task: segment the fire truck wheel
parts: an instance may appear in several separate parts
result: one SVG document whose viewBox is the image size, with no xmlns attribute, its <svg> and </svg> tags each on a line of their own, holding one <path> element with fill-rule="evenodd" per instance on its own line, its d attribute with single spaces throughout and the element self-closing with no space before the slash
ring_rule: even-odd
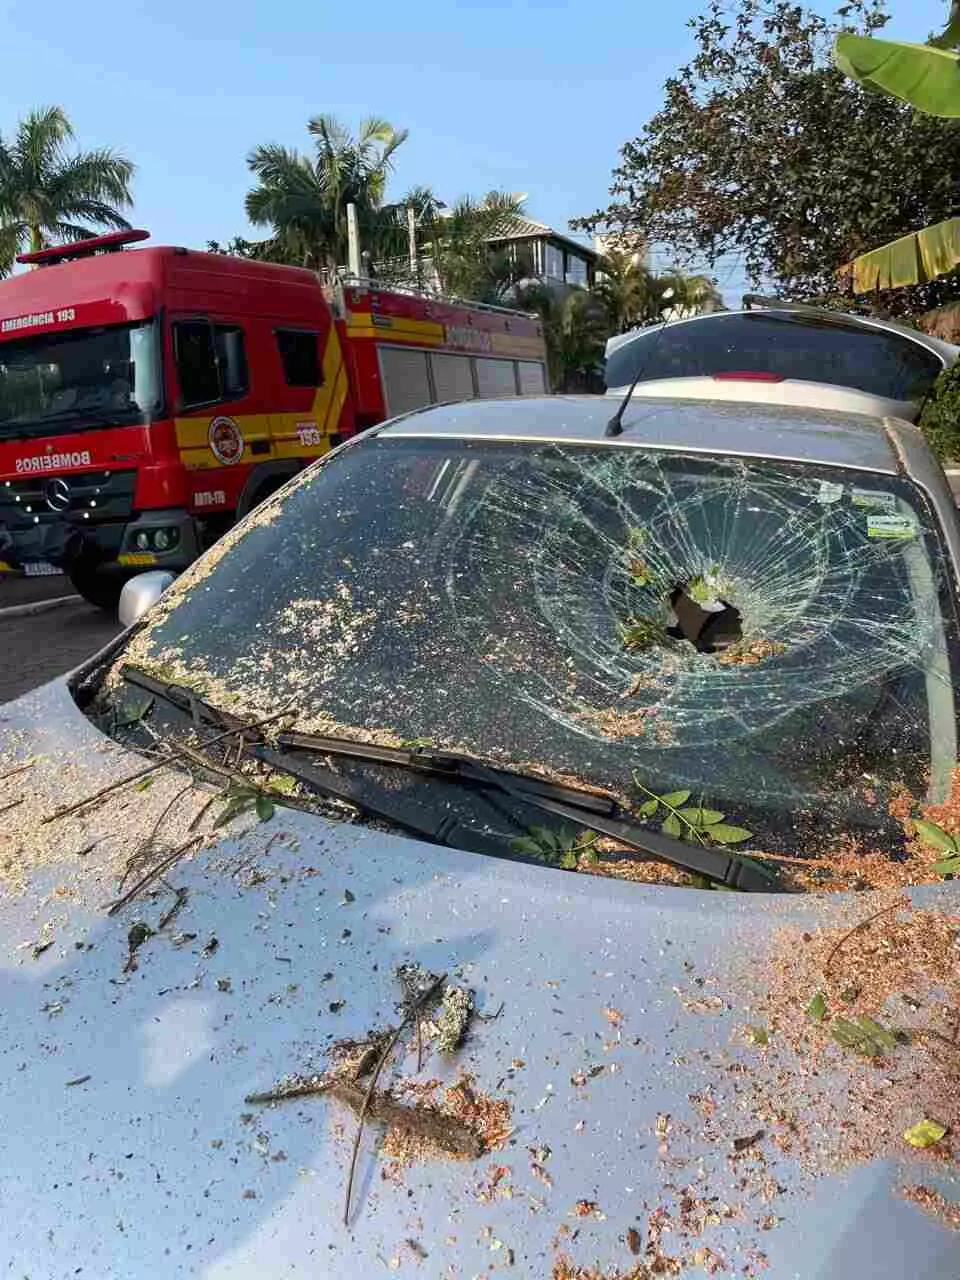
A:
<svg viewBox="0 0 960 1280">
<path fill-rule="evenodd" d="M 119 572 L 82 565 L 75 565 L 68 570 L 68 576 L 76 591 L 87 601 L 97 607 L 110 612 L 117 612 L 121 590 L 129 575 Z"/>
</svg>

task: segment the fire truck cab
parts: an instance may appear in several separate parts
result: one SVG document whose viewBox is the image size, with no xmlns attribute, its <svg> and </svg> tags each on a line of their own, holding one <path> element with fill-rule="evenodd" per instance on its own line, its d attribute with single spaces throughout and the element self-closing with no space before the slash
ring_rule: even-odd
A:
<svg viewBox="0 0 960 1280">
<path fill-rule="evenodd" d="M 83 596 L 105 607 L 114 606 L 124 580 L 144 568 L 182 569 L 229 526 L 290 477 L 355 431 L 425 404 L 490 395 L 515 395 L 546 390 L 545 351 L 540 320 L 525 314 L 414 293 L 385 291 L 368 281 L 346 281 L 326 290 L 309 270 L 174 247 L 125 248 L 148 237 L 144 231 L 127 231 L 20 257 L 34 268 L 0 283 L 0 563 L 7 572 L 37 572 L 50 565 L 64 569 Z"/>
</svg>

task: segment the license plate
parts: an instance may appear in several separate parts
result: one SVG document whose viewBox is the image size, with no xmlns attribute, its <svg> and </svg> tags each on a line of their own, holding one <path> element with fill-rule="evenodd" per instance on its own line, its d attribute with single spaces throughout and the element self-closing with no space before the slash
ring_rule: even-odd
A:
<svg viewBox="0 0 960 1280">
<path fill-rule="evenodd" d="M 48 562 L 40 561 L 35 562 L 25 562 L 23 568 L 25 575 L 31 577 L 38 576 L 54 576 L 62 574 L 62 569 Z"/>
</svg>

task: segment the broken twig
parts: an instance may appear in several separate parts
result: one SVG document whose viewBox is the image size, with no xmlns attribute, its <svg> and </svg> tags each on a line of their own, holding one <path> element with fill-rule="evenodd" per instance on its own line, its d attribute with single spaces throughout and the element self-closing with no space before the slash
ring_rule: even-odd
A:
<svg viewBox="0 0 960 1280">
<path fill-rule="evenodd" d="M 173 920 L 185 904 L 188 898 L 188 889 L 181 887 L 172 889 L 175 895 L 175 900 L 168 910 L 162 914 L 159 920 L 157 928 L 157 932 L 164 930 Z"/>
<path fill-rule="evenodd" d="M 347 1106 L 362 1119 L 368 1117 L 407 1134 L 431 1140 L 450 1155 L 477 1158 L 483 1154 L 484 1146 L 482 1139 L 466 1123 L 431 1106 L 412 1107 L 398 1102 L 388 1092 L 372 1093 L 369 1089 L 365 1092 L 356 1084 L 346 1081 L 331 1082 L 325 1092 Z"/>
<path fill-rule="evenodd" d="M 9 778 L 25 771 L 33 767 L 36 761 L 32 759 L 22 764 L 12 768 L 0 775 L 0 782 L 4 781 Z"/>
<path fill-rule="evenodd" d="M 439 977 L 414 1000 L 407 1007 L 399 1025 L 387 1041 L 374 1069 L 365 1094 L 358 1110 L 358 1127 L 353 1146 L 345 1197 L 343 1225 L 349 1225 L 349 1213 L 356 1167 L 365 1119 L 380 1074 L 393 1051 L 401 1034 L 412 1018 L 418 1017 L 420 1012 L 437 994 L 441 990 L 447 975 L 443 974 Z"/>
<path fill-rule="evenodd" d="M 177 862 L 192 847 L 200 843 L 203 837 L 198 834 L 172 851 L 141 878 L 132 888 L 113 903 L 107 910 L 107 916 L 113 916 L 135 898 L 142 888 L 161 875 Z"/>
<path fill-rule="evenodd" d="M 838 953 L 850 938 L 867 927 L 878 918 L 895 910 L 903 909 L 905 904 L 901 898 L 898 901 L 874 913 L 858 923 L 838 940 L 827 957 L 824 967 L 824 972 L 829 971 L 831 964 Z"/>
<path fill-rule="evenodd" d="M 97 801 L 132 782 L 136 781 L 163 768 L 170 767 L 181 760 L 181 748 L 185 745 L 180 743 L 178 748 L 162 759 L 102 788 L 86 798 L 64 807 L 41 819 L 41 824 L 46 824 L 67 816 Z M 285 706 L 282 710 L 260 720 L 247 724 L 242 724 L 223 731 L 199 743 L 199 749 L 203 750 L 237 734 L 245 734 L 268 723 L 276 721 L 289 713 L 289 706 Z M 205 767 L 217 770 L 217 767 L 205 761 Z M 183 754 L 189 753 L 185 749 Z"/>
<path fill-rule="evenodd" d="M 307 1077 L 294 1077 L 271 1090 L 247 1095 L 243 1100 L 248 1104 L 268 1104 L 323 1093 L 329 1089 L 332 1082 L 328 1076 L 315 1075 Z"/>
</svg>

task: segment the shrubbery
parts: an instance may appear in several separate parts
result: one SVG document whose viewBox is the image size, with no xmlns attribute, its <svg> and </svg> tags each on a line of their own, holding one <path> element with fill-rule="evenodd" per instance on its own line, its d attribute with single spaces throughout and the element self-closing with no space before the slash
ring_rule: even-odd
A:
<svg viewBox="0 0 960 1280">
<path fill-rule="evenodd" d="M 932 448 L 941 460 L 960 459 L 960 363 L 940 374 L 925 404 L 919 424 Z"/>
</svg>

